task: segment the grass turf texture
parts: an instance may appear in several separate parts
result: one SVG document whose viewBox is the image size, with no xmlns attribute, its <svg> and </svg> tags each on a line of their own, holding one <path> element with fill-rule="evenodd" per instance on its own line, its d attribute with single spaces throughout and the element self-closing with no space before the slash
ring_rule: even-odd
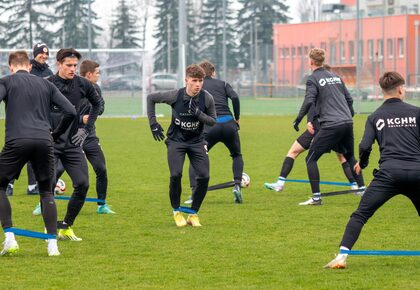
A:
<svg viewBox="0 0 420 290">
<path fill-rule="evenodd" d="M 359 196 L 347 195 L 325 198 L 324 205 L 317 207 L 298 206 L 298 202 L 306 200 L 310 195 L 309 184 L 288 183 L 283 193 L 265 190 L 262 183 L 276 181 L 285 153 L 298 135 L 292 128 L 293 117 L 244 117 L 241 121 L 241 134 L 246 173 L 252 178 L 250 187 L 244 190 L 244 204 L 234 204 L 232 192 L 228 189 L 209 192 L 200 211 L 202 228 L 177 228 L 173 222 L 168 193 L 169 175 L 167 165 L 165 144 L 153 141 L 146 119 L 100 119 L 96 127 L 107 159 L 109 178 L 109 204 L 113 205 L 117 215 L 97 215 L 95 203 L 86 203 L 75 223 L 75 234 L 83 238 L 82 242 L 58 242 L 62 257 L 47 258 L 45 241 L 21 237 L 17 237 L 21 249 L 16 257 L 0 259 L 1 268 L 8 278 L 0 279 L 0 289 L 136 289 L 140 288 L 193 289 L 418 289 L 420 284 L 418 272 L 419 257 L 383 257 L 379 256 L 349 257 L 347 270 L 327 270 L 321 268 L 334 257 L 349 216 L 358 205 Z M 398 250 L 419 250 L 419 219 L 415 210 L 407 198 L 398 196 L 382 207 L 364 228 L 354 249 Z M 37 201 L 36 197 L 26 195 L 26 170 L 16 183 L 14 195 L 11 199 L 15 227 L 43 231 L 42 218 L 30 215 Z M 231 160 L 224 146 L 218 145 L 210 151 L 211 169 L 211 185 L 227 181 L 231 178 Z M 332 153 L 323 157 L 320 162 L 321 180 L 345 181 L 341 167 Z M 303 154 L 296 162 L 290 178 L 307 179 Z M 366 116 L 358 116 L 355 123 L 356 143 L 360 140 Z M 365 179 L 370 182 L 372 169 L 377 165 L 377 148 L 375 146 L 369 168 L 365 172 Z M 96 197 L 93 172 L 90 167 L 91 185 L 88 196 Z M 190 195 L 187 178 L 183 178 L 183 201 Z M 63 218 L 67 201 L 58 201 L 59 218 Z M 321 186 L 322 191 L 339 190 L 343 187 Z M 165 132 L 170 120 L 165 118 L 160 120 Z M 68 190 L 71 194 L 71 184 L 68 177 L 64 176 Z"/>
</svg>

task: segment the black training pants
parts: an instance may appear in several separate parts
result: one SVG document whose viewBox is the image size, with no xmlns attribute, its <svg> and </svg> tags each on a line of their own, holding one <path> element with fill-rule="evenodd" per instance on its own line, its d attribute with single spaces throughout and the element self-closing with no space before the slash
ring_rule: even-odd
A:
<svg viewBox="0 0 420 290">
<path fill-rule="evenodd" d="M 56 147 L 54 152 L 56 160 L 56 168 L 59 160 L 60 160 L 65 170 L 71 178 L 74 190 L 67 207 L 67 212 L 64 220 L 67 224 L 71 226 L 82 208 L 84 204 L 87 193 L 89 187 L 88 172 L 88 168 L 86 160 L 81 147 L 77 147 L 59 148 Z M 56 180 L 54 180 L 53 187 L 56 183 Z"/>
<path fill-rule="evenodd" d="M 402 194 L 408 197 L 412 202 L 416 208 L 420 217 L 420 170 L 398 169 L 381 169 L 375 173 L 374 178 L 370 184 L 362 197 L 357 210 L 353 212 L 347 225 L 340 245 L 351 249 L 357 240 L 364 225 L 383 204 L 396 195 Z"/>
<path fill-rule="evenodd" d="M 193 193 L 194 197 L 191 208 L 198 212 L 207 192 L 209 177 L 209 161 L 208 157 L 207 146 L 205 142 L 201 142 L 192 144 L 181 142 L 177 142 L 167 139 L 165 142 L 167 146 L 167 155 L 170 174 L 170 185 L 169 192 L 171 204 L 174 209 L 179 208 L 180 204 L 180 198 L 182 190 L 181 185 L 182 172 L 185 159 L 185 155 L 187 155 L 194 170 L 197 175 L 196 179 L 197 185 Z"/>
<path fill-rule="evenodd" d="M 312 193 L 320 193 L 320 184 L 319 186 L 320 178 L 319 171 L 317 163 L 318 159 L 324 154 L 334 149 L 339 148 L 350 165 L 352 172 L 356 162 L 354 155 L 354 145 L 353 124 L 345 124 L 337 126 L 325 128 L 321 128 L 319 132 L 315 136 L 309 150 L 306 160 L 308 176 L 311 185 Z"/>
<path fill-rule="evenodd" d="M 54 172 L 54 152 L 52 140 L 34 139 L 17 139 L 6 142 L 0 154 L 0 218 L 3 229 L 13 227 L 10 203 L 5 192 L 8 184 L 11 179 L 19 177 L 22 168 L 29 160 L 33 167 L 36 178 L 39 182 L 40 200 L 41 204 L 44 209 L 42 213 L 46 229 L 48 234 L 57 234 L 57 210 L 51 188 L 51 184 Z"/>
<path fill-rule="evenodd" d="M 83 144 L 83 151 L 87 159 L 90 163 L 95 171 L 96 177 L 96 186 L 97 198 L 102 200 L 106 200 L 107 193 L 108 181 L 106 165 L 105 157 L 100 145 L 98 137 L 88 137 Z M 62 165 L 60 161 L 56 169 L 57 170 L 56 174 L 57 180 L 60 178 L 64 171 L 64 167 Z M 98 202 L 98 205 L 102 205 L 106 203 L 103 202 Z"/>
<path fill-rule="evenodd" d="M 241 147 L 239 135 L 238 131 L 239 127 L 237 123 L 233 120 L 223 123 L 217 123 L 206 132 L 204 133 L 205 139 L 209 145 L 207 145 L 209 152 L 213 146 L 220 142 L 222 142 L 228 149 L 233 162 L 232 165 L 233 176 L 235 183 L 240 184 L 242 177 L 243 170 L 244 164 L 241 152 Z M 195 189 L 196 183 L 196 176 L 192 166 L 190 164 L 189 170 L 190 182 L 190 186 Z"/>
</svg>

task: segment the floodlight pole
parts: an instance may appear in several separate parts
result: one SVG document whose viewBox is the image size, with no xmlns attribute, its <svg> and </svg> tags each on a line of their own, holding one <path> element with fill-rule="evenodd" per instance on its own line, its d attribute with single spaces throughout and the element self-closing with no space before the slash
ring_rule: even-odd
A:
<svg viewBox="0 0 420 290">
<path fill-rule="evenodd" d="M 223 71 L 223 77 L 226 81 L 227 75 L 227 68 L 226 53 L 227 55 L 226 46 L 226 0 L 223 0 L 223 36 L 222 53 Z"/>
<path fill-rule="evenodd" d="M 91 59 L 92 41 L 92 28 L 91 11 L 91 0 L 88 0 L 88 52 L 89 50 L 88 55 L 90 60 Z"/>
<path fill-rule="evenodd" d="M 171 28 L 170 23 L 171 19 L 171 15 L 168 14 L 167 19 L 167 72 L 170 73 L 171 71 Z"/>
<path fill-rule="evenodd" d="M 186 33 L 187 29 L 186 22 L 186 9 L 185 0 L 179 0 L 179 16 L 178 23 L 179 27 L 178 44 L 178 84 L 179 88 L 184 86 L 185 72 L 185 60 L 186 38 Z"/>
<path fill-rule="evenodd" d="M 419 58 L 420 60 L 419 51 L 419 29 L 420 21 L 418 20 L 417 19 L 414 23 L 415 29 L 415 85 L 417 89 L 418 84 L 419 74 L 420 74 L 419 67 Z"/>
<path fill-rule="evenodd" d="M 360 63 L 361 54 L 360 39 L 360 5 L 359 0 L 357 0 L 356 3 L 356 49 L 357 47 L 356 54 L 356 91 L 358 102 L 357 109 L 357 113 L 360 113 L 360 104 L 361 100 L 360 91 L 360 68 L 361 70 Z"/>
</svg>

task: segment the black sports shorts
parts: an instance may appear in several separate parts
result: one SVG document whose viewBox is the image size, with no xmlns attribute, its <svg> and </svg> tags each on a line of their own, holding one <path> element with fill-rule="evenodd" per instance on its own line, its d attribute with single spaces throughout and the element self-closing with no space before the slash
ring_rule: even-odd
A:
<svg viewBox="0 0 420 290">
<path fill-rule="evenodd" d="M 38 139 L 15 139 L 6 142 L 0 154 L 0 176 L 9 179 L 18 179 L 22 168 L 29 161 L 31 162 L 37 181 L 44 181 L 52 178 L 54 171 L 54 153 L 52 140 Z"/>
</svg>

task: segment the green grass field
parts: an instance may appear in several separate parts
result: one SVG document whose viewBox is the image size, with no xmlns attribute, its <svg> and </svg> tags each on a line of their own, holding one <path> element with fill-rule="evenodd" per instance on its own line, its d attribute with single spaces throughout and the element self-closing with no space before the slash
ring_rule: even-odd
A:
<svg viewBox="0 0 420 290">
<path fill-rule="evenodd" d="M 241 122 L 241 135 L 246 172 L 251 176 L 251 186 L 244 191 L 244 204 L 233 204 L 233 196 L 229 189 L 209 192 L 200 211 L 202 228 L 175 228 L 168 196 L 169 173 L 167 166 L 165 144 L 153 141 L 146 119 L 102 119 L 97 122 L 97 131 L 107 158 L 109 177 L 109 203 L 118 214 L 104 216 L 96 215 L 96 204 L 86 203 L 74 226 L 75 233 L 83 238 L 82 242 L 59 242 L 61 257 L 47 258 L 45 241 L 18 237 L 21 250 L 15 257 L 0 258 L 0 265 L 3 274 L 0 280 L 0 289 L 407 289 L 420 289 L 419 257 L 394 257 L 374 256 L 350 257 L 346 270 L 326 270 L 321 268 L 334 257 L 348 218 L 358 205 L 359 196 L 347 195 L 325 198 L 322 207 L 302 207 L 297 204 L 310 196 L 309 185 L 288 183 L 284 192 L 278 193 L 263 189 L 263 183 L 277 178 L 284 157 L 289 147 L 298 135 L 291 127 L 293 117 L 283 116 L 262 117 L 244 116 Z M 365 227 L 354 249 L 399 250 L 420 250 L 420 226 L 418 214 L 407 198 L 398 196 L 381 208 Z M 15 187 L 15 194 L 11 199 L 15 227 L 43 231 L 42 219 L 31 215 L 37 198 L 25 195 L 26 175 L 25 169 Z M 219 144 L 210 152 L 211 168 L 211 185 L 231 180 L 231 160 L 227 150 Z M 321 180 L 346 181 L 334 154 L 323 156 L 320 162 Z M 307 179 L 304 156 L 296 161 L 290 179 Z M 360 140 L 366 116 L 357 116 L 355 125 L 356 143 Z M 377 166 L 378 152 L 375 146 L 370 165 L 365 172 L 365 179 L 370 182 L 372 169 Z M 60 219 L 64 217 L 66 201 L 57 201 Z M 95 197 L 94 174 L 90 171 L 91 186 L 88 196 Z M 188 179 L 183 179 L 183 200 L 189 195 Z M 322 191 L 340 190 L 338 187 L 323 186 Z M 165 129 L 169 123 L 169 117 L 160 120 Z M 66 175 L 67 188 L 71 192 L 71 183 Z"/>
</svg>

